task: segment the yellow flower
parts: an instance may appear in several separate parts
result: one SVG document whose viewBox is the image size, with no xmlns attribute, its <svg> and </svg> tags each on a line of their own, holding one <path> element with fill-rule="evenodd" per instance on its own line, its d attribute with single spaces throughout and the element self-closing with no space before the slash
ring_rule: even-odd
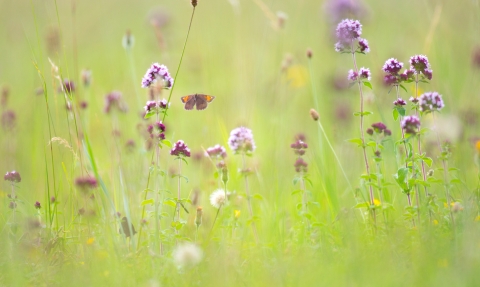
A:
<svg viewBox="0 0 480 287">
<path fill-rule="evenodd" d="M 475 144 L 475 147 L 476 151 L 480 153 L 480 140 L 477 140 Z"/>
<path fill-rule="evenodd" d="M 374 199 L 374 205 L 376 206 L 380 206 L 381 205 L 381 201 L 377 199 Z"/>
<path fill-rule="evenodd" d="M 478 215 L 477 217 L 476 215 L 475 221 L 480 221 L 480 215 Z"/>
<path fill-rule="evenodd" d="M 86 242 L 87 245 L 92 245 L 94 243 L 95 239 L 96 238 L 90 237 L 92 238 L 88 238 Z"/>
<path fill-rule="evenodd" d="M 234 215 L 235 219 L 238 219 L 240 217 L 241 211 L 239 210 L 234 210 Z"/>
<path fill-rule="evenodd" d="M 439 224 L 438 220 L 434 219 L 433 221 L 433 225 L 435 225 L 435 226 Z"/>
<path fill-rule="evenodd" d="M 308 73 L 305 67 L 301 65 L 292 65 L 294 66 L 289 67 L 287 71 L 287 76 L 286 74 L 287 79 L 290 83 L 290 86 L 296 88 L 302 87 L 306 85 L 308 77 Z"/>
</svg>

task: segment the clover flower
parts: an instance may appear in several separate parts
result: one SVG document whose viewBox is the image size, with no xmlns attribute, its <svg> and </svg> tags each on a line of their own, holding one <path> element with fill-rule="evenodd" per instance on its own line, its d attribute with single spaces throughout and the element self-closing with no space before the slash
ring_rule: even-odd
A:
<svg viewBox="0 0 480 287">
<path fill-rule="evenodd" d="M 426 92 L 419 97 L 419 107 L 420 111 L 425 112 L 430 112 L 437 111 L 441 110 L 444 106 L 444 103 L 442 99 L 442 96 L 436 92 Z"/>
<path fill-rule="evenodd" d="M 145 88 L 149 87 L 158 79 L 162 79 L 165 83 L 165 88 L 169 89 L 173 86 L 174 80 L 170 75 L 168 69 L 165 65 L 161 65 L 157 63 L 155 63 L 151 65 L 151 66 L 147 71 L 142 80 L 142 87 Z"/>
<path fill-rule="evenodd" d="M 231 149 L 236 153 L 252 153 L 256 148 L 255 143 L 253 139 L 253 134 L 251 130 L 245 127 L 239 127 L 231 131 L 228 143 Z"/>
<path fill-rule="evenodd" d="M 182 268 L 196 265 L 201 262 L 203 256 L 203 252 L 196 244 L 188 242 L 184 242 L 186 243 L 179 244 L 174 250 L 172 254 L 174 263 L 180 268 Z"/>
<path fill-rule="evenodd" d="M 207 148 L 206 153 L 205 151 L 205 156 L 213 158 L 222 159 L 226 158 L 227 155 L 226 150 L 224 147 L 217 144 L 215 146 Z"/>
<path fill-rule="evenodd" d="M 4 175 L 4 179 L 5 181 L 16 182 L 21 182 L 21 178 L 20 174 L 16 171 L 10 171 L 12 172 L 8 172 Z"/>
<path fill-rule="evenodd" d="M 408 134 L 415 134 L 417 133 L 419 129 L 421 124 L 419 118 L 416 116 L 411 115 L 413 116 L 405 116 L 401 123 L 402 129 Z"/>
<path fill-rule="evenodd" d="M 190 157 L 190 154 L 191 156 L 190 150 L 183 140 L 180 140 L 176 142 L 170 152 L 171 155 L 178 156 Z"/>
</svg>

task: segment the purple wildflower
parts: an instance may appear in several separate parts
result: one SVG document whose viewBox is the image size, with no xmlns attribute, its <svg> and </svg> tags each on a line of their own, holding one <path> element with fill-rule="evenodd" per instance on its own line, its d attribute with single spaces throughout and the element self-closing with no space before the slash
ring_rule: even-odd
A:
<svg viewBox="0 0 480 287">
<path fill-rule="evenodd" d="M 368 128 L 366 131 L 366 133 L 370 135 L 371 137 L 373 135 L 374 131 L 372 128 Z"/>
<path fill-rule="evenodd" d="M 251 130 L 245 127 L 239 127 L 231 131 L 228 143 L 230 147 L 234 152 L 235 153 L 249 153 L 253 152 L 256 148 L 253 138 L 253 134 Z"/>
<path fill-rule="evenodd" d="M 418 98 L 410 97 L 409 101 L 413 103 L 413 104 L 417 104 L 419 101 L 419 99 Z"/>
<path fill-rule="evenodd" d="M 336 23 L 341 20 L 349 16 L 355 16 L 357 19 L 365 14 L 365 8 L 360 1 L 344 0 L 330 0 L 325 3 L 324 8 L 327 16 L 330 17 L 332 22 Z"/>
<path fill-rule="evenodd" d="M 75 86 L 74 82 L 70 80 L 66 79 L 63 82 L 62 86 L 62 90 L 60 90 L 69 94 L 75 92 L 76 87 Z"/>
<path fill-rule="evenodd" d="M 163 121 L 160 121 L 153 124 L 154 125 L 149 125 L 147 129 L 148 133 L 150 134 L 150 138 L 154 139 L 155 138 L 159 138 L 157 139 L 163 140 L 165 139 L 165 135 L 164 133 L 166 129 L 166 126 L 161 122 Z"/>
<path fill-rule="evenodd" d="M 375 132 L 381 134 L 379 133 L 385 132 L 383 131 L 387 129 L 386 125 L 381 122 L 377 122 L 379 123 L 375 123 L 370 126 L 374 129 Z"/>
<path fill-rule="evenodd" d="M 348 80 L 353 81 L 351 82 L 357 81 L 358 77 L 358 73 L 356 72 L 352 69 L 350 69 L 348 73 Z"/>
<path fill-rule="evenodd" d="M 34 206 L 36 209 L 40 209 L 41 207 L 41 206 L 40 202 L 36 201 L 34 205 Z"/>
<path fill-rule="evenodd" d="M 359 73 L 360 79 L 365 79 L 369 81 L 371 78 L 371 73 L 369 69 L 367 68 L 362 67 L 361 69 L 360 67 Z"/>
<path fill-rule="evenodd" d="M 403 81 L 413 80 L 414 78 L 415 70 L 410 69 L 406 69 L 401 75 L 400 73 L 400 79 Z"/>
<path fill-rule="evenodd" d="M 370 51 L 369 45 L 367 40 L 362 38 L 359 38 L 358 42 L 359 46 L 359 48 L 360 52 L 365 53 L 369 53 Z"/>
<path fill-rule="evenodd" d="M 95 177 L 91 176 L 84 176 L 76 178 L 75 183 L 75 185 L 79 187 L 82 191 L 86 191 L 89 189 L 93 189 L 97 187 L 98 183 Z"/>
<path fill-rule="evenodd" d="M 436 92 L 426 92 L 419 97 L 419 103 L 420 111 L 425 112 L 430 112 L 437 111 L 441 110 L 444 106 L 444 103 L 442 99 L 442 96 Z"/>
<path fill-rule="evenodd" d="M 345 47 L 342 43 L 338 42 L 333 46 L 335 47 L 335 51 L 338 52 L 343 52 L 345 49 Z"/>
<path fill-rule="evenodd" d="M 305 153 L 305 149 L 309 148 L 308 147 L 308 145 L 303 141 L 299 139 L 289 146 L 293 149 L 294 149 L 295 154 L 300 155 L 298 156 L 303 156 Z"/>
<path fill-rule="evenodd" d="M 362 32 L 362 26 L 358 20 L 343 19 L 337 26 L 336 30 L 336 34 L 337 38 L 340 43 L 350 43 L 354 40 L 359 38 Z"/>
<path fill-rule="evenodd" d="M 16 115 L 14 111 L 12 110 L 4 110 L 6 111 L 2 112 L 1 119 L 1 124 L 3 129 L 6 130 L 10 130 L 14 128 L 15 127 L 16 119 Z"/>
<path fill-rule="evenodd" d="M 403 130 L 408 134 L 416 134 L 418 131 L 420 127 L 420 123 L 421 125 L 419 118 L 416 116 L 407 116 L 402 120 L 401 125 Z"/>
<path fill-rule="evenodd" d="M 431 69 L 427 69 L 423 71 L 423 75 L 429 80 L 431 80 L 433 76 L 433 71 Z"/>
<path fill-rule="evenodd" d="M 173 85 L 174 80 L 170 75 L 168 71 L 168 69 L 165 65 L 161 65 L 157 63 L 155 63 L 151 65 L 151 66 L 147 71 L 145 75 L 142 80 L 142 87 L 145 88 L 150 87 L 156 80 L 160 78 L 161 79 L 165 82 L 165 88 L 170 89 Z"/>
<path fill-rule="evenodd" d="M 91 70 L 85 69 L 81 71 L 81 76 L 82 82 L 85 87 L 89 87 L 91 83 L 92 79 L 92 74 Z"/>
<path fill-rule="evenodd" d="M 16 171 L 10 171 L 12 172 L 8 172 L 4 175 L 4 179 L 5 181 L 16 182 L 21 182 L 21 178 L 20 174 Z"/>
<path fill-rule="evenodd" d="M 296 172 L 307 172 L 307 168 L 308 164 L 304 161 L 302 157 L 298 157 L 294 165 Z"/>
<path fill-rule="evenodd" d="M 387 60 L 382 68 L 383 71 L 388 74 L 393 75 L 398 75 L 399 71 L 402 69 L 403 65 L 403 63 L 394 58 L 391 58 Z"/>
<path fill-rule="evenodd" d="M 396 106 L 404 106 L 406 105 L 406 101 L 401 98 L 399 98 L 392 103 Z"/>
<path fill-rule="evenodd" d="M 113 108 L 117 108 L 119 111 L 123 112 L 127 112 L 127 108 L 125 104 L 121 101 L 122 96 L 121 92 L 117 91 L 113 91 L 111 92 L 105 96 L 105 107 L 104 109 L 105 113 L 110 113 L 110 112 Z"/>
<path fill-rule="evenodd" d="M 418 74 L 422 74 L 429 80 L 431 80 L 433 75 L 433 71 L 431 70 L 430 65 L 428 59 L 425 55 L 415 55 L 410 58 L 410 62 L 411 68 L 409 69 L 413 70 Z"/>
<path fill-rule="evenodd" d="M 180 140 L 175 143 L 173 148 L 171 149 L 170 154 L 175 156 L 179 156 L 190 157 L 191 153 L 190 154 L 190 150 L 183 140 Z"/>
<path fill-rule="evenodd" d="M 147 112 L 155 111 L 158 109 L 162 110 L 168 108 L 166 107 L 170 105 L 169 104 L 166 99 L 163 99 L 157 102 L 155 101 L 147 101 L 145 107 L 144 105 L 145 112 L 149 113 Z"/>
<path fill-rule="evenodd" d="M 207 148 L 205 155 L 208 157 L 216 158 L 221 159 L 219 158 L 223 159 L 226 158 L 227 155 L 226 150 L 224 147 L 217 144 L 215 146 Z"/>
</svg>

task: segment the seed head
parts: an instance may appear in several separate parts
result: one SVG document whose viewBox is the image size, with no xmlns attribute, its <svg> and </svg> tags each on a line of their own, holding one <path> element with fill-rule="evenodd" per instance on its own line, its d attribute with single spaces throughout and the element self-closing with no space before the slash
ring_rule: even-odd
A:
<svg viewBox="0 0 480 287">
<path fill-rule="evenodd" d="M 174 263 L 180 268 L 190 267 L 196 265 L 201 262 L 203 256 L 203 252 L 195 243 L 186 242 L 178 245 L 175 249 L 172 254 Z"/>
<path fill-rule="evenodd" d="M 314 121 L 318 121 L 319 117 L 319 116 L 318 112 L 314 109 L 312 109 L 314 108 L 310 109 L 310 115 Z"/>
<path fill-rule="evenodd" d="M 198 0 L 191 0 L 191 4 L 194 8 L 195 7 L 198 5 Z"/>
<path fill-rule="evenodd" d="M 202 207 L 197 207 L 196 213 L 195 224 L 198 229 L 200 225 L 201 225 L 202 221 L 203 210 Z"/>
<path fill-rule="evenodd" d="M 227 199 L 225 190 L 223 189 L 216 189 L 210 196 L 210 202 L 212 206 L 216 208 L 220 208 L 222 206 L 227 203 Z"/>
</svg>

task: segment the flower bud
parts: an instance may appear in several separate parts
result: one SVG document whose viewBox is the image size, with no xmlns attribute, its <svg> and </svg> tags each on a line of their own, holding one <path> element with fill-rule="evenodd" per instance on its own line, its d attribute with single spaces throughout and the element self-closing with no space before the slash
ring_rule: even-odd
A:
<svg viewBox="0 0 480 287">
<path fill-rule="evenodd" d="M 203 208 L 201 207 L 197 207 L 195 222 L 195 224 L 198 230 L 199 227 L 202 223 Z"/>
<path fill-rule="evenodd" d="M 318 112 L 314 109 L 311 109 L 310 111 L 310 115 L 314 121 L 318 121 L 319 117 L 319 116 Z"/>
</svg>

